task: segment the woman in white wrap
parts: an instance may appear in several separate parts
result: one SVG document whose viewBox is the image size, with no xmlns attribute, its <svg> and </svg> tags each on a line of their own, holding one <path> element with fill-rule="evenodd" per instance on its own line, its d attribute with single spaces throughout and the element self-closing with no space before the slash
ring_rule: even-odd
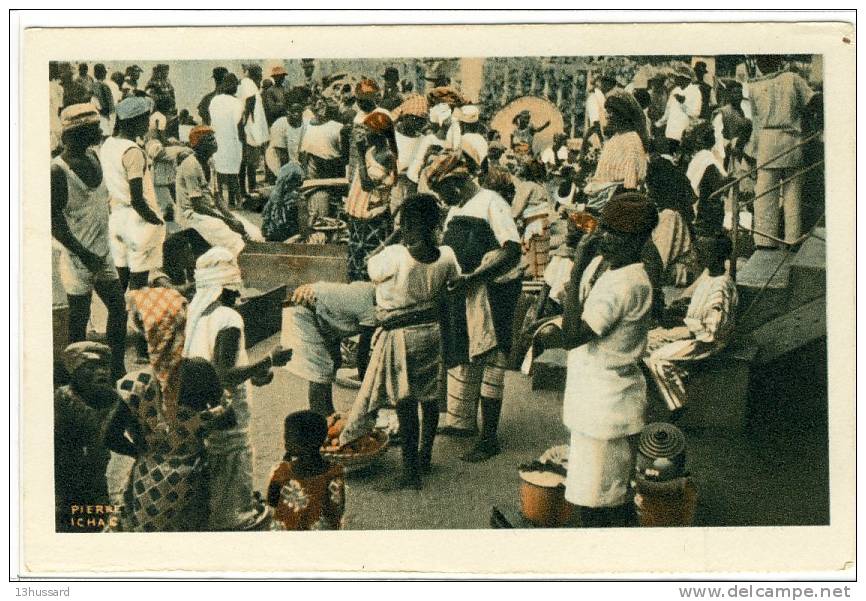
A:
<svg viewBox="0 0 866 601">
<path fill-rule="evenodd" d="M 269 510 L 253 496 L 252 473 L 253 452 L 249 432 L 250 416 L 248 379 L 259 385 L 268 384 L 273 377 L 271 367 L 286 363 L 291 353 L 278 347 L 257 363 L 249 364 L 245 346 L 243 318 L 233 307 L 244 284 L 234 255 L 225 248 L 215 247 L 203 254 L 196 263 L 195 277 L 196 293 L 188 308 L 183 356 L 188 358 L 199 357 L 212 362 L 237 416 L 237 422 L 234 428 L 211 433 L 206 439 L 209 485 L 212 492 L 210 502 L 209 530 L 247 530 L 259 528 L 268 518 Z"/>
</svg>

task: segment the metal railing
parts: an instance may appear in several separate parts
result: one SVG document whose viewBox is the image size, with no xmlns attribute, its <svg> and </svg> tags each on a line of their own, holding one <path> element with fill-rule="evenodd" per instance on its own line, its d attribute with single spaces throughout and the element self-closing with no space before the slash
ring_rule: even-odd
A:
<svg viewBox="0 0 866 601">
<path fill-rule="evenodd" d="M 795 242 L 789 242 L 772 235 L 754 229 L 741 226 L 739 222 L 740 205 L 739 192 L 739 183 L 748 178 L 754 178 L 759 171 L 795 150 L 808 144 L 822 135 L 824 131 L 817 131 L 760 164 L 754 167 L 744 174 L 714 191 L 708 198 L 708 201 L 726 192 L 728 193 L 732 211 L 731 231 L 733 232 L 732 244 L 731 277 L 736 281 L 737 268 L 736 263 L 739 248 L 738 239 L 741 230 L 756 234 L 783 245 L 789 249 L 801 243 L 806 238 L 802 237 Z M 824 164 L 824 158 L 817 161 L 787 177 L 768 189 L 748 200 L 742 204 L 751 205 L 758 199 L 779 190 L 786 184 Z"/>
</svg>

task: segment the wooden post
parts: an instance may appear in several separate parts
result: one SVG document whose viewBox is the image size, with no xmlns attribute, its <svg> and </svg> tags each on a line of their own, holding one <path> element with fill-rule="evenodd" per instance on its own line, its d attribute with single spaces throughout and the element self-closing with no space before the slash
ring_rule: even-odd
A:
<svg viewBox="0 0 866 601">
<path fill-rule="evenodd" d="M 732 213 L 732 230 L 733 234 L 732 243 L 732 252 L 730 270 L 731 278 L 736 282 L 738 252 L 739 224 L 739 182 L 730 189 Z"/>
</svg>

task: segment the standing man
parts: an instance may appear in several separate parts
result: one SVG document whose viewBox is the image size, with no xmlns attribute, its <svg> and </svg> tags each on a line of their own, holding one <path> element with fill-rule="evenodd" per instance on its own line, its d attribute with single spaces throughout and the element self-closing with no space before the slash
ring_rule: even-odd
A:
<svg viewBox="0 0 866 601">
<path fill-rule="evenodd" d="M 584 141 L 588 140 L 594 135 L 598 136 L 597 137 L 599 147 L 603 142 L 603 133 L 607 123 L 607 115 L 604 107 L 607 94 L 618 85 L 615 76 L 610 73 L 601 73 L 591 93 L 586 100 L 586 107 L 585 112 L 588 124 L 586 133 L 584 136 Z"/>
<path fill-rule="evenodd" d="M 138 85 L 139 78 L 143 70 L 137 65 L 133 65 L 126 68 L 122 90 L 124 97 L 134 96 L 138 91 Z"/>
<path fill-rule="evenodd" d="M 211 125 L 211 119 L 209 111 L 209 106 L 213 98 L 218 94 L 224 78 L 228 73 L 228 69 L 220 66 L 213 69 L 212 74 L 212 78 L 214 81 L 214 90 L 205 95 L 200 101 L 197 108 L 198 113 L 203 125 Z"/>
<path fill-rule="evenodd" d="M 698 89 L 701 95 L 701 100 L 699 118 L 703 120 L 709 120 L 711 116 L 710 106 L 712 86 L 707 83 L 705 79 L 708 69 L 705 61 L 699 61 L 694 64 L 695 80 L 694 84 Z"/>
<path fill-rule="evenodd" d="M 514 119 L 515 128 L 511 136 L 511 146 L 513 150 L 518 145 L 527 145 L 529 154 L 532 152 L 533 142 L 536 134 L 547 128 L 550 124 L 549 120 L 539 126 L 533 126 L 531 123 L 531 113 L 527 110 L 522 110 Z"/>
<path fill-rule="evenodd" d="M 169 64 L 158 64 L 153 69 L 152 76 L 145 87 L 145 92 L 154 100 L 155 104 L 162 104 L 165 108 L 166 117 L 169 117 L 177 114 L 176 105 L 175 90 L 168 78 L 169 72 Z"/>
<path fill-rule="evenodd" d="M 480 462 L 498 454 L 500 450 L 497 433 L 502 404 L 504 375 L 507 354 L 510 350 L 513 318 L 521 288 L 519 264 L 521 254 L 520 237 L 508 204 L 498 193 L 480 187 L 474 177 L 475 163 L 461 152 L 451 152 L 437 158 L 427 171 L 427 180 L 432 190 L 451 207 L 446 218 L 443 244 L 453 249 L 463 274 L 454 282 L 449 308 L 445 362 L 447 369 L 447 417 L 441 434 L 464 437 L 477 433 L 477 418 L 479 399 L 481 408 L 481 436 L 462 460 L 470 462 Z"/>
<path fill-rule="evenodd" d="M 672 154 L 679 150 L 683 135 L 690 125 L 692 117 L 697 117 L 700 112 L 700 92 L 696 86 L 691 85 L 692 77 L 691 69 L 684 67 L 674 74 L 675 87 L 670 91 L 664 115 L 655 123 L 655 127 L 665 127 L 664 136 L 668 141 L 668 145 Z M 687 96 L 686 88 L 692 88 Z"/>
<path fill-rule="evenodd" d="M 777 247 L 776 242 L 756 232 L 760 232 L 775 237 L 783 237 L 786 242 L 793 243 L 801 236 L 801 194 L 803 182 L 802 175 L 788 182 L 772 193 L 764 194 L 802 168 L 804 161 L 802 147 L 788 153 L 769 164 L 764 163 L 801 141 L 803 118 L 817 109 L 819 98 L 801 76 L 783 68 L 783 57 L 776 55 L 764 55 L 755 58 L 762 75 L 749 83 L 753 131 L 745 152 L 763 167 L 758 171 L 755 193 L 757 197 L 754 204 L 755 245 L 759 247 Z M 784 233 L 780 235 L 780 204 L 784 213 Z"/>
<path fill-rule="evenodd" d="M 638 364 L 646 346 L 652 303 L 652 286 L 641 260 L 641 252 L 658 220 L 657 209 L 640 193 L 625 193 L 615 197 L 604 206 L 596 236 L 586 236 L 579 246 L 571 281 L 568 285 L 564 302 L 562 341 L 568 352 L 566 387 L 564 397 L 563 421 L 571 432 L 568 473 L 565 496 L 568 501 L 579 506 L 584 527 L 628 526 L 630 505 L 627 493 L 634 466 L 634 438 L 643 428 L 646 402 L 646 382 Z M 589 238 L 597 238 L 599 253 L 582 272 L 576 266 L 586 264 L 580 257 L 590 245 Z"/>
<path fill-rule="evenodd" d="M 258 65 L 252 64 L 246 66 L 245 76 L 240 82 L 237 93 L 237 98 L 244 104 L 244 111 L 242 120 L 244 133 L 242 149 L 242 159 L 239 176 L 240 190 L 243 197 L 250 197 L 256 191 L 256 172 L 258 164 L 262 157 L 263 149 L 269 138 L 268 124 L 260 91 L 262 76 L 262 68 Z"/>
<path fill-rule="evenodd" d="M 398 88 L 399 78 L 399 72 L 397 68 L 393 67 L 387 67 L 382 75 L 384 86 L 381 103 L 381 107 L 389 111 L 392 111 L 403 103 L 403 98 Z"/>
<path fill-rule="evenodd" d="M 284 86 L 284 82 L 287 76 L 287 72 L 283 66 L 279 65 L 272 68 L 271 73 L 271 78 L 274 84 L 261 93 L 268 126 L 271 126 L 285 111 L 287 104 L 287 91 Z"/>
<path fill-rule="evenodd" d="M 51 191 L 52 235 L 62 246 L 60 258 L 60 276 L 69 304 L 69 341 L 73 343 L 85 340 L 87 323 L 90 317 L 92 293 L 94 289 L 108 309 L 108 317 L 106 337 L 113 354 L 112 373 L 116 380 L 125 374 L 124 357 L 126 331 L 126 313 L 123 293 L 110 252 L 108 191 L 99 160 L 91 147 L 100 142 L 99 115 L 90 103 L 69 106 L 61 112 L 63 153 L 51 161 Z"/>
<path fill-rule="evenodd" d="M 94 81 L 92 77 L 89 76 L 88 72 L 89 68 L 87 63 L 79 63 L 78 68 L 79 75 L 74 82 L 84 90 L 86 90 L 92 97 L 93 93 L 93 85 Z"/>
<path fill-rule="evenodd" d="M 118 135 L 108 138 L 101 147 L 100 158 L 110 199 L 111 214 L 109 220 L 109 231 L 111 252 L 121 280 L 121 287 L 134 289 L 147 286 L 149 271 L 162 268 L 162 246 L 165 236 L 165 229 L 155 196 L 151 170 L 148 166 L 145 153 L 137 141 L 147 133 L 153 102 L 149 97 L 130 96 L 117 105 Z"/>
<path fill-rule="evenodd" d="M 100 125 L 104 139 L 112 135 L 116 118 L 114 96 L 112 90 L 106 82 L 107 71 L 104 65 L 100 63 L 94 66 L 94 71 L 95 81 L 93 84 L 93 97 L 100 115 Z"/>
<path fill-rule="evenodd" d="M 208 110 L 212 127 L 215 133 L 218 150 L 213 156 L 219 192 L 223 195 L 223 188 L 227 189 L 227 203 L 230 208 L 239 205 L 240 188 L 239 178 L 242 156 L 244 134 L 242 120 L 244 113 L 243 103 L 235 97 L 238 86 L 237 76 L 230 73 L 224 76 L 218 93 L 210 102 Z"/>
</svg>

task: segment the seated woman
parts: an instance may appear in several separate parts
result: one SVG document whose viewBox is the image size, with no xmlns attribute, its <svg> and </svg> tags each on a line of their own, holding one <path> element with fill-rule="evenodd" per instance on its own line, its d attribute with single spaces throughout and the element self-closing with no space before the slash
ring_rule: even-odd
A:
<svg viewBox="0 0 866 601">
<path fill-rule="evenodd" d="M 337 530 L 341 528 L 345 502 L 344 470 L 341 465 L 328 463 L 322 456 L 320 450 L 328 434 L 326 419 L 317 413 L 310 411 L 299 411 L 286 416 L 284 424 L 285 457 L 273 470 L 268 484 L 267 502 L 274 510 L 276 522 L 286 530 Z"/>
<path fill-rule="evenodd" d="M 733 330 L 735 312 L 738 299 L 736 285 L 726 269 L 726 262 L 732 251 L 732 243 L 727 236 L 722 235 L 714 238 L 699 237 L 695 243 L 700 264 L 706 266 L 706 270 L 698 279 L 685 317 L 679 327 L 652 330 L 649 336 L 650 354 L 644 360 L 669 410 L 679 411 L 686 405 L 687 395 L 684 384 L 688 374 L 687 363 L 704 359 L 717 353 L 724 348 Z"/>
<path fill-rule="evenodd" d="M 206 482 L 204 478 L 204 448 L 202 437 L 207 430 L 228 427 L 232 415 L 221 410 L 209 412 L 209 408 L 218 404 L 224 392 L 211 365 L 182 364 L 183 329 L 186 317 L 186 300 L 175 290 L 168 288 L 144 288 L 129 292 L 135 322 L 142 328 L 148 343 L 150 366 L 126 376 L 116 386 L 121 399 L 114 409 L 105 430 L 105 444 L 110 450 L 135 458 L 126 490 L 117 529 L 121 531 L 148 532 L 153 531 L 201 531 L 207 528 L 208 509 Z"/>
<path fill-rule="evenodd" d="M 640 107 L 631 95 L 626 92 L 609 95 L 604 104 L 609 119 L 604 131 L 606 142 L 602 148 L 594 174 L 584 190 L 588 198 L 587 203 L 588 208 L 595 212 L 599 211 L 620 188 L 627 190 L 637 190 L 646 176 L 648 158 L 644 139 L 646 134 L 645 117 Z"/>
<path fill-rule="evenodd" d="M 262 212 L 262 233 L 265 240 L 282 242 L 298 233 L 300 228 L 298 211 L 301 198 L 300 187 L 304 180 L 304 172 L 299 163 L 293 161 L 282 166 L 278 171 L 276 183 Z"/>
</svg>

